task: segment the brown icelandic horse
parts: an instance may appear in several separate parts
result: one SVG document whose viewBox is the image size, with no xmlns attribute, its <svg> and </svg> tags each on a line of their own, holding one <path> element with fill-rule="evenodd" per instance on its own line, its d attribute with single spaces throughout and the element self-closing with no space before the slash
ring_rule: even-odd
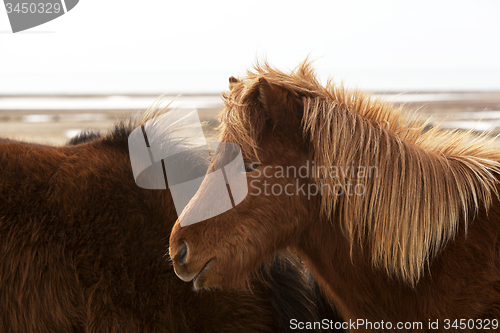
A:
<svg viewBox="0 0 500 333">
<path fill-rule="evenodd" d="M 196 273 L 195 286 L 200 288 L 213 286 L 230 287 L 240 284 L 248 274 L 276 252 L 288 248 L 298 251 L 320 285 L 337 307 L 346 322 L 359 322 L 347 328 L 368 331 L 428 330 L 473 332 L 482 327 L 497 330 L 500 317 L 500 205 L 498 195 L 500 151 L 487 136 L 474 137 L 471 133 L 425 128 L 425 123 L 412 116 L 406 116 L 402 109 L 359 92 L 346 90 L 329 82 L 322 87 L 307 60 L 288 75 L 261 63 L 243 79 L 230 78 L 230 90 L 224 96 L 224 109 L 220 116 L 222 131 L 220 140 L 240 145 L 244 159 L 249 193 L 244 200 L 229 211 L 202 222 L 182 227 L 178 220 L 171 233 L 170 252 L 176 273 L 181 279 L 188 280 Z M 205 210 L 204 183 L 180 216 L 180 221 L 196 211 Z M 178 255 L 181 248 L 188 251 L 186 255 Z"/>
<path fill-rule="evenodd" d="M 290 332 L 290 320 L 315 321 L 320 316 L 336 316 L 318 294 L 300 263 L 283 258 L 275 261 L 251 281 L 252 290 L 227 291 L 215 290 L 197 292 L 176 277 L 166 254 L 171 229 L 177 217 L 169 190 L 143 190 L 134 183 L 128 149 L 128 136 L 134 126 L 120 124 L 106 135 L 88 132 L 74 139 L 65 147 L 52 147 L 0 139 L 0 333 L 115 332 L 119 333 L 186 332 Z M 318 309 L 316 302 L 323 305 Z"/>
</svg>

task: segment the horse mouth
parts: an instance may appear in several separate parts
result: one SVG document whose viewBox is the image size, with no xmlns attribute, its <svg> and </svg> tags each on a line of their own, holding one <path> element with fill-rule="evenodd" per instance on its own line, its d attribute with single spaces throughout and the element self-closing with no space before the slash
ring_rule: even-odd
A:
<svg viewBox="0 0 500 333">
<path fill-rule="evenodd" d="M 203 277 L 204 273 L 203 275 L 204 272 L 206 276 L 207 269 L 208 270 L 210 266 L 210 265 L 214 259 L 215 258 L 210 258 L 212 259 L 208 260 L 201 270 L 194 276 L 192 280 L 194 288 L 196 289 L 200 289 L 203 288 L 204 281 Z"/>
</svg>

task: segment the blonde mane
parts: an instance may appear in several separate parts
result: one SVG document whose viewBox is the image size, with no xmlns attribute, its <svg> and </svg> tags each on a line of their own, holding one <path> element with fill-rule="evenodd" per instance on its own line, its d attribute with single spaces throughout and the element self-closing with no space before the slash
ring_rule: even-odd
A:
<svg viewBox="0 0 500 333">
<path fill-rule="evenodd" d="M 230 92 L 224 95 L 225 107 L 220 117 L 222 124 L 222 135 L 230 136 L 236 143 L 254 150 L 255 154 L 259 154 L 256 135 L 257 128 L 252 123 L 253 116 L 248 113 L 247 95 L 260 78 L 265 78 L 270 84 L 286 90 L 303 104 L 302 126 L 304 139 L 311 143 L 310 160 L 319 171 L 312 179 L 320 186 L 343 184 L 353 181 L 364 186 L 365 194 L 353 196 L 326 194 L 321 197 L 322 214 L 332 222 L 339 221 L 345 235 L 352 247 L 357 244 L 370 251 L 373 264 L 413 285 L 419 280 L 428 261 L 433 257 L 456 235 L 462 222 L 466 231 L 469 222 L 480 208 L 487 209 L 498 196 L 497 177 L 500 171 L 500 150 L 488 135 L 475 136 L 470 132 L 444 130 L 437 127 L 425 130 L 426 123 L 413 116 L 409 116 L 400 108 L 357 91 L 350 91 L 329 81 L 324 87 L 318 81 L 310 64 L 307 60 L 289 74 L 277 70 L 264 63 L 257 64 L 243 81 L 235 82 Z M 338 173 L 333 176 L 327 171 L 332 165 L 346 170 L 351 166 L 376 167 L 378 177 L 349 179 L 349 175 Z"/>
<path fill-rule="evenodd" d="M 193 123 L 193 120 L 188 118 L 194 113 L 198 111 L 191 107 L 184 109 L 181 107 L 171 107 L 175 99 L 167 103 L 168 99 L 166 95 L 160 95 L 156 100 L 142 115 L 138 121 L 134 121 L 131 126 L 135 127 L 140 126 L 144 129 L 148 127 L 150 135 L 158 139 L 159 144 L 168 140 L 171 145 L 176 145 L 183 146 L 183 150 L 191 149 L 207 145 L 207 140 L 212 141 L 216 141 L 217 137 L 207 129 L 207 133 L 199 131 L 208 127 L 209 121 L 200 121 L 200 123 Z M 176 121 L 168 121 L 169 117 L 177 112 L 181 113 L 174 117 Z"/>
</svg>

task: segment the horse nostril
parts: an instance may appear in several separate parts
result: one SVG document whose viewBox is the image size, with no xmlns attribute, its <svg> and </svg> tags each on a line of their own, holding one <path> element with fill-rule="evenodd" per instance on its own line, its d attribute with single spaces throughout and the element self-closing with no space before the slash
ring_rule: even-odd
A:
<svg viewBox="0 0 500 333">
<path fill-rule="evenodd" d="M 187 254 L 188 249 L 186 244 L 184 241 L 181 246 L 177 255 L 177 258 L 180 264 L 184 264 Z"/>
</svg>

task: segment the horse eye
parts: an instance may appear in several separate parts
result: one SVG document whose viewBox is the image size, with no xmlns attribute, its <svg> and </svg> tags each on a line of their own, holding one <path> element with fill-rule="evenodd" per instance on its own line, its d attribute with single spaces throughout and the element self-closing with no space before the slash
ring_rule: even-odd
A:
<svg viewBox="0 0 500 333">
<path fill-rule="evenodd" d="M 246 159 L 244 160 L 244 164 L 245 172 L 247 172 L 248 173 L 256 170 L 260 164 L 261 163 L 251 161 L 251 160 Z"/>
</svg>

